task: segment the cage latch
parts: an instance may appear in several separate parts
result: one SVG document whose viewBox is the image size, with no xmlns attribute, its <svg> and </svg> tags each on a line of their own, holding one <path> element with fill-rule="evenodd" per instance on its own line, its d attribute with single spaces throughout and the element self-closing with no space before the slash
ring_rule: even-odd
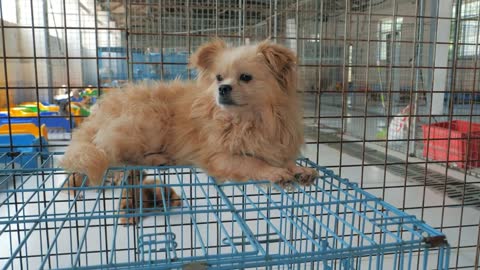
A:
<svg viewBox="0 0 480 270">
<path fill-rule="evenodd" d="M 439 236 L 426 237 L 424 238 L 424 242 L 430 245 L 430 247 L 436 247 L 444 245 L 446 242 L 446 237 L 443 235 L 437 235 Z"/>
<path fill-rule="evenodd" d="M 8 151 L 7 156 L 12 157 L 16 157 L 20 155 L 22 153 L 17 151 L 15 152 L 9 152 Z"/>
</svg>

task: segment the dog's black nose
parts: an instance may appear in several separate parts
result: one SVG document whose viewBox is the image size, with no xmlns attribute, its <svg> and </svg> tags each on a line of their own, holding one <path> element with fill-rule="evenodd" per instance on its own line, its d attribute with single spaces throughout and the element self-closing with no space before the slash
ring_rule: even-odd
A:
<svg viewBox="0 0 480 270">
<path fill-rule="evenodd" d="M 229 94 L 232 90 L 232 89 L 231 85 L 224 84 L 226 85 L 220 85 L 219 88 L 219 92 L 220 96 L 225 96 Z"/>
</svg>

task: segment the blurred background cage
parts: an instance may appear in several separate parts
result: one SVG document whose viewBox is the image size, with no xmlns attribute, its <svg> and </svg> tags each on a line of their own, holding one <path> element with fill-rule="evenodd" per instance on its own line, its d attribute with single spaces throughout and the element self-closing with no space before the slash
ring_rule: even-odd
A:
<svg viewBox="0 0 480 270">
<path fill-rule="evenodd" d="M 193 79 L 196 71 L 187 69 L 188 57 L 201 44 L 216 35 L 235 45 L 252 43 L 269 38 L 298 52 L 300 77 L 299 91 L 303 94 L 306 146 L 304 156 L 343 177 L 358 182 L 358 187 L 425 222 L 446 236 L 451 246 L 450 269 L 478 269 L 480 248 L 480 94 L 478 76 L 480 0 L 228 0 L 1 0 L 0 87 L 0 160 L 4 167 L 0 180 L 0 236 L 17 235 L 0 259 L 6 266 L 15 268 L 8 256 L 16 255 L 16 265 L 25 268 L 37 268 L 27 263 L 29 254 L 53 268 L 69 266 L 54 262 L 59 255 L 46 247 L 34 256 L 26 248 L 15 253 L 14 243 L 28 238 L 30 229 L 20 223 L 29 219 L 21 203 L 31 202 L 37 215 L 53 206 L 48 201 L 60 190 L 55 186 L 42 192 L 30 186 L 54 185 L 52 180 L 63 177 L 54 160 L 68 143 L 72 131 L 90 112 L 98 97 L 129 81 Z M 106 255 L 96 262 L 83 262 L 82 266 L 93 266 L 97 263 L 114 262 L 109 251 L 112 212 L 99 214 L 99 208 L 83 214 L 74 203 L 60 214 L 81 213 L 68 222 L 73 234 L 81 234 L 90 225 L 106 240 L 98 248 L 84 235 L 76 235 L 74 239 L 84 239 L 89 248 L 67 251 L 79 253 L 69 261 L 73 265 L 94 252 Z M 55 212 L 34 230 L 47 243 L 62 231 Z M 345 269 L 358 269 L 345 260 L 321 266 Z M 111 203 L 107 197 L 92 198 L 98 207 Z M 413 269 L 421 268 L 420 256 L 415 256 Z M 18 228 L 12 225 L 11 213 L 17 213 Z M 93 225 L 82 224 L 92 219 L 94 213 L 100 216 Z M 215 206 L 221 207 L 222 197 L 216 193 Z M 247 242 L 252 239 L 229 237 L 235 241 Z M 242 205 L 234 200 L 226 208 Z M 39 258 L 48 252 L 56 257 Z M 140 239 L 137 231 L 133 231 L 133 239 Z M 65 203 L 76 199 L 64 197 Z M 249 201 L 241 201 L 248 208 Z"/>
</svg>

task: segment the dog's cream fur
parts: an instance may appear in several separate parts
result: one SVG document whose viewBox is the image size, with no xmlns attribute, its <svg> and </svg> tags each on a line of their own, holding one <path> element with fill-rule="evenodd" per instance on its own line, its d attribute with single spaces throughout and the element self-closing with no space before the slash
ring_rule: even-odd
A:
<svg viewBox="0 0 480 270">
<path fill-rule="evenodd" d="M 296 179 L 305 184 L 311 183 L 316 175 L 315 170 L 296 166 L 295 161 L 303 144 L 303 123 L 297 92 L 296 57 L 290 50 L 282 46 L 265 42 L 256 45 L 228 48 L 222 40 L 215 40 L 199 48 L 190 60 L 190 65 L 200 70 L 197 82 L 183 82 L 177 81 L 152 85 L 130 85 L 123 89 L 111 92 L 102 97 L 95 111 L 73 134 L 72 140 L 62 161 L 62 165 L 66 170 L 87 174 L 91 185 L 99 185 L 108 166 L 127 164 L 131 165 L 190 164 L 197 165 L 219 180 L 268 180 L 285 184 Z M 221 105 L 218 100 L 218 88 L 220 83 L 228 83 L 233 87 L 231 96 L 236 105 Z M 247 83 L 238 79 L 241 73 L 251 75 L 253 79 Z M 216 75 L 221 75 L 223 82 L 216 81 Z"/>
</svg>

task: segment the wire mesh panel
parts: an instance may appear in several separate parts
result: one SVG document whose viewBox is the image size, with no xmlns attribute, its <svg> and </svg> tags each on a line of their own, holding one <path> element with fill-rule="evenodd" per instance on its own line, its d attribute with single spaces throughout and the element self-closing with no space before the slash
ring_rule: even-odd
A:
<svg viewBox="0 0 480 270">
<path fill-rule="evenodd" d="M 187 68 L 188 58 L 201 44 L 216 36 L 233 45 L 252 43 L 268 38 L 298 52 L 299 90 L 303 95 L 304 119 L 306 145 L 303 155 L 341 176 L 358 180 L 358 187 L 423 220 L 446 235 L 452 247 L 452 259 L 449 266 L 453 269 L 479 268 L 480 218 L 478 134 L 476 128 L 480 122 L 480 97 L 478 77 L 480 2 L 476 0 L 360 0 L 350 1 L 328 0 L 218 0 L 0 0 L 0 163 L 16 162 L 14 168 L 39 169 L 50 152 L 62 152 L 71 137 L 71 133 L 90 113 L 98 98 L 129 81 L 195 79 L 196 72 Z M 160 251 L 172 244 L 171 233 L 164 232 L 157 238 L 144 237 L 144 243 L 158 243 Z M 144 258 L 169 254 L 145 248 Z M 464 122 L 460 136 L 456 128 L 458 121 Z M 258 188 L 252 186 L 252 192 L 259 193 Z M 287 203 L 286 197 L 278 202 Z"/>
<path fill-rule="evenodd" d="M 44 156 L 39 169 L 11 168 L 13 162 L 3 164 L 0 195 L 0 238 L 4 247 L 0 252 L 0 260 L 3 269 L 68 268 L 73 267 L 100 268 L 109 266 L 150 267 L 166 269 L 187 267 L 246 268 L 273 266 L 324 269 L 447 269 L 449 258 L 449 248 L 444 235 L 412 216 L 359 189 L 357 185 L 334 175 L 332 171 L 319 167 L 307 160 L 299 160 L 302 165 L 316 168 L 321 175 L 317 184 L 306 189 L 296 185 L 289 192 L 267 182 L 226 183 L 220 185 L 194 168 L 184 167 L 168 167 L 158 168 L 132 167 L 111 169 L 104 180 L 105 185 L 99 189 L 87 187 L 85 182 L 77 188 L 65 185 L 71 176 L 55 168 L 58 154 Z M 136 180 L 131 172 L 139 172 Z"/>
</svg>

